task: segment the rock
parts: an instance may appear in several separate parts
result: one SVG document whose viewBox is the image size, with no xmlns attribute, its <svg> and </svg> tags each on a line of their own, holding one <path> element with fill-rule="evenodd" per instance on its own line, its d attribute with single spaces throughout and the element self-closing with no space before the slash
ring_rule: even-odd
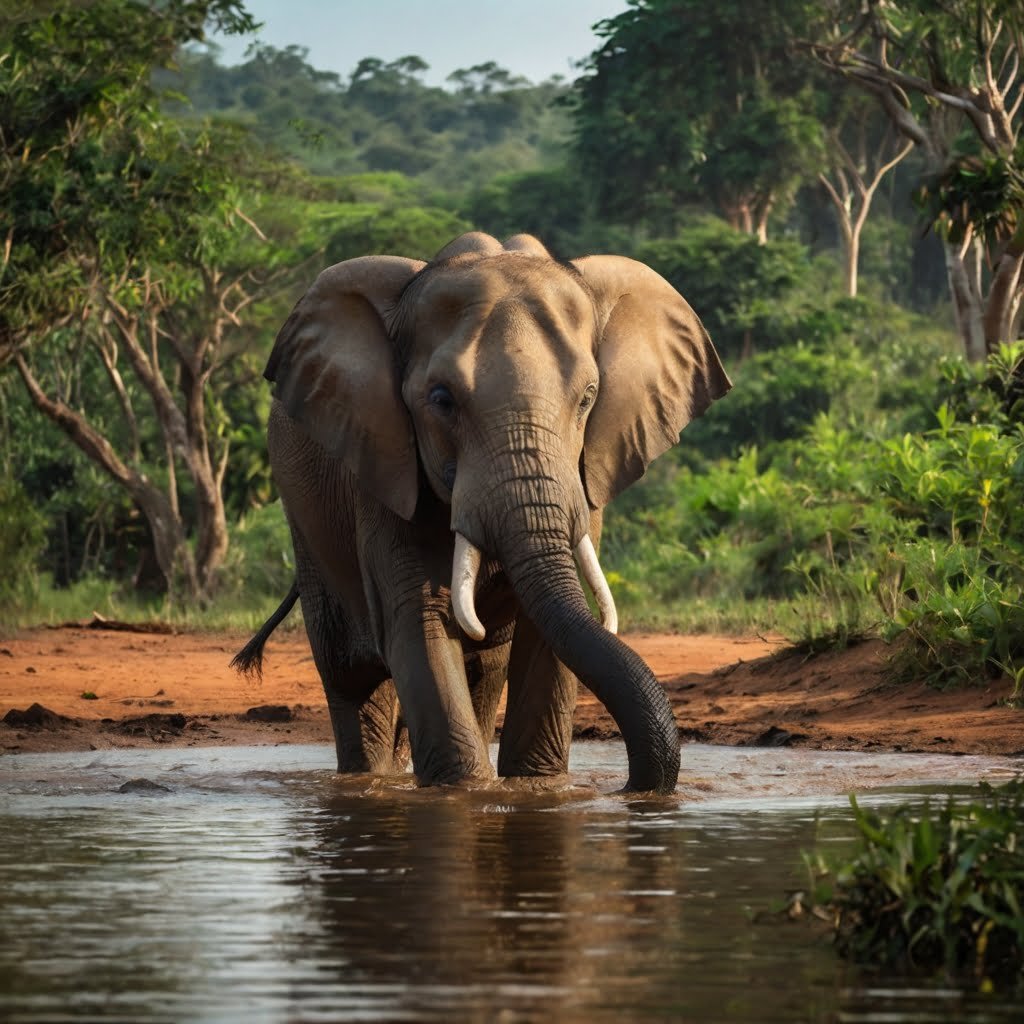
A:
<svg viewBox="0 0 1024 1024">
<path fill-rule="evenodd" d="M 244 717 L 250 720 L 266 722 L 288 722 L 294 718 L 291 708 L 285 705 L 261 705 L 247 710 Z"/>
<path fill-rule="evenodd" d="M 753 745 L 761 747 L 777 747 L 790 746 L 792 743 L 806 738 L 805 734 L 793 733 L 776 726 L 771 726 L 753 740 Z"/>
<path fill-rule="evenodd" d="M 4 723 L 13 728 L 42 728 L 54 730 L 59 728 L 68 720 L 38 703 L 35 703 L 25 710 L 13 709 L 9 710 L 3 719 Z"/>
<path fill-rule="evenodd" d="M 125 719 L 115 725 L 116 730 L 130 735 L 146 735 L 152 737 L 161 733 L 168 732 L 180 733 L 187 726 L 187 718 L 182 714 L 170 714 L 155 713 L 142 716 Z"/>
<path fill-rule="evenodd" d="M 148 794 L 165 793 L 172 792 L 169 788 L 160 784 L 144 778 L 138 778 L 127 781 L 116 790 L 120 793 L 144 793 Z"/>
<path fill-rule="evenodd" d="M 708 741 L 709 734 L 709 730 L 705 728 L 680 726 L 678 729 L 681 741 L 704 743 Z"/>
</svg>

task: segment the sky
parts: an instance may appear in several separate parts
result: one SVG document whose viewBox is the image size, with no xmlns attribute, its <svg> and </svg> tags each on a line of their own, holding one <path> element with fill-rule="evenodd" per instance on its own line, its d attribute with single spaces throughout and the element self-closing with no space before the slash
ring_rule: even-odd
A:
<svg viewBox="0 0 1024 1024">
<path fill-rule="evenodd" d="M 309 63 L 317 69 L 334 71 L 346 78 L 362 58 L 370 56 L 388 61 L 414 53 L 431 65 L 424 78 L 429 84 L 442 85 L 450 72 L 492 60 L 516 74 L 537 82 L 556 74 L 572 80 L 576 75 L 573 65 L 594 50 L 599 43 L 590 26 L 627 8 L 627 0 L 245 0 L 246 9 L 265 26 L 253 37 L 213 37 L 222 50 L 221 62 L 228 64 L 240 62 L 254 37 L 280 48 L 293 44 L 309 49 Z"/>
</svg>

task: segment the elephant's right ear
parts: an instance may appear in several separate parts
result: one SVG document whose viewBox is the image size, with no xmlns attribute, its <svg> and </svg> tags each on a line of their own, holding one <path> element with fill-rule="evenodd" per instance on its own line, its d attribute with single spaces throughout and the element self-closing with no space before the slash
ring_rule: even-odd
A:
<svg viewBox="0 0 1024 1024">
<path fill-rule="evenodd" d="M 289 416 L 330 455 L 338 458 L 368 492 L 407 521 L 414 515 L 418 493 L 417 453 L 412 420 L 402 400 L 394 349 L 385 328 L 384 317 L 398 299 L 404 287 L 425 264 L 418 261 L 389 256 L 368 256 L 339 263 L 323 271 L 297 304 L 278 335 L 264 374 L 275 386 L 275 395 L 283 404 Z"/>
</svg>

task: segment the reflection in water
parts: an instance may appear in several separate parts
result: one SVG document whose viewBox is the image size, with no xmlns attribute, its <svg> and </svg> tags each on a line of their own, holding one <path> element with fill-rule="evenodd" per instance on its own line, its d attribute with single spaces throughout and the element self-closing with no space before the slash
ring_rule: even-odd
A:
<svg viewBox="0 0 1024 1024">
<path fill-rule="evenodd" d="M 556 1019 L 592 1019 L 599 1010 L 621 1020 L 639 1012 L 685 1013 L 697 1020 L 795 1020 L 807 1013 L 819 991 L 834 1003 L 835 963 L 813 934 L 793 929 L 780 949 L 771 930 L 751 925 L 748 912 L 792 879 L 793 848 L 814 841 L 814 820 L 780 824 L 774 819 L 682 828 L 676 808 L 665 812 L 645 806 L 551 807 L 519 795 L 511 807 L 480 806 L 465 797 L 423 801 L 420 793 L 357 810 L 351 798 L 333 798 L 313 822 L 317 845 L 294 872 L 310 908 L 312 929 L 299 939 L 366 1010 L 464 1016 L 484 1007 L 521 1014 L 542 1011 Z M 774 865 L 771 850 L 781 839 L 788 852 Z M 792 965 L 797 949 L 807 965 L 802 979 Z"/>
<path fill-rule="evenodd" d="M 335 777 L 294 752 L 254 750 L 247 754 L 189 751 L 189 764 L 155 752 L 145 769 L 173 791 L 160 796 L 118 795 L 116 785 L 140 773 L 138 751 L 118 762 L 79 763 L 77 776 L 52 758 L 4 775 L 0 761 L 0 1020 L 21 1021 L 92 1019 L 137 1021 L 536 1020 L 852 1021 L 1016 1020 L 1016 1008 L 947 990 L 873 981 L 867 990 L 811 928 L 752 922 L 753 914 L 802 880 L 798 852 L 819 842 L 846 842 L 849 819 L 841 804 L 775 801 L 707 804 L 633 801 L 583 788 L 560 793 L 415 791 L 405 779 L 390 785 Z"/>
</svg>

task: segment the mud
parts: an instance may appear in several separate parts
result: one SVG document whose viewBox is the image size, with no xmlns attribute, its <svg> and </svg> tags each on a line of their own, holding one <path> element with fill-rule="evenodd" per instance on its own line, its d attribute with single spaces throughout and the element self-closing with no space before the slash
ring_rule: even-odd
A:
<svg viewBox="0 0 1024 1024">
<path fill-rule="evenodd" d="M 229 661 L 248 637 L 242 634 L 132 632 L 71 626 L 25 631 L 0 641 L 0 753 L 144 747 L 330 742 L 331 734 L 324 698 L 303 631 L 279 631 L 269 643 L 263 681 L 245 680 L 229 668 Z M 896 684 L 890 682 L 889 649 L 879 641 L 867 641 L 841 652 L 806 657 L 778 639 L 634 634 L 623 637 L 647 661 L 671 698 L 684 739 L 720 744 L 1024 756 L 1024 712 L 1007 707 L 1008 684 L 987 680 L 953 690 L 937 690 L 922 683 Z M 613 720 L 587 691 L 582 689 L 574 723 L 577 738 L 606 739 L 619 736 Z"/>
</svg>

